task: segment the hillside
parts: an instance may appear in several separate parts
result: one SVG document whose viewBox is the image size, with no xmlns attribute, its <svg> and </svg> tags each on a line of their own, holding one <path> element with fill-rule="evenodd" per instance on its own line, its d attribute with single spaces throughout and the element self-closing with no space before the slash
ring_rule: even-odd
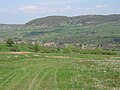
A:
<svg viewBox="0 0 120 90">
<path fill-rule="evenodd" d="M 24 24 L 0 24 L 0 29 L 4 29 L 2 30 L 7 29 L 16 29 L 20 28 L 24 26 Z"/>
<path fill-rule="evenodd" d="M 42 18 L 35 19 L 30 21 L 25 24 L 25 26 L 32 26 L 36 27 L 37 26 L 46 28 L 47 27 L 56 27 L 60 26 L 73 25 L 91 25 L 104 23 L 111 22 L 120 22 L 120 15 L 85 15 L 81 16 L 68 17 L 64 16 L 50 16 Z"/>
<path fill-rule="evenodd" d="M 0 41 L 3 41 L 10 37 L 15 37 L 16 33 L 14 32 L 21 30 L 24 26 L 24 24 L 0 24 Z M 19 33 L 19 32 L 18 31 L 18 33 Z"/>
<path fill-rule="evenodd" d="M 53 42 L 61 44 L 70 43 L 88 44 L 94 44 L 95 46 L 100 45 L 105 45 L 105 47 L 111 47 L 115 46 L 116 48 L 116 43 L 118 48 L 120 47 L 120 23 L 102 23 L 104 24 L 90 25 L 76 26 L 72 25 L 74 26 L 71 25 L 59 27 L 46 29 L 35 29 L 34 31 L 32 28 L 30 32 L 30 30 L 29 28 L 29 32 L 25 33 L 24 34 L 24 38 L 26 38 L 28 40 L 35 39 L 42 42 L 46 43 L 47 42 Z"/>
<path fill-rule="evenodd" d="M 50 27 L 57 26 L 55 27 L 60 26 L 67 25 L 69 20 L 69 17 L 63 16 L 47 16 L 49 17 L 40 18 L 30 21 L 25 24 L 25 26 L 33 26 L 46 27 Z"/>
<path fill-rule="evenodd" d="M 62 16 L 50 16 L 42 18 L 39 18 L 28 22 L 24 25 L 6 25 L 4 24 L 0 25 L 0 40 L 6 41 L 5 40 L 10 37 L 14 38 L 15 41 L 22 41 L 29 42 L 38 41 L 44 43 L 53 42 L 58 44 L 75 43 L 83 44 L 87 44 L 91 45 L 92 44 L 96 46 L 103 45 L 106 47 L 110 47 L 119 49 L 120 47 L 120 15 L 85 15 L 81 16 L 70 17 Z"/>
</svg>

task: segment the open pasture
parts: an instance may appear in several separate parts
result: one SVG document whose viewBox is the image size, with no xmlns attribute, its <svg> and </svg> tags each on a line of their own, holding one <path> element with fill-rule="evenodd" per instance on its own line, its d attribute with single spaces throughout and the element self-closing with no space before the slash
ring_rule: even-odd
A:
<svg viewBox="0 0 120 90">
<path fill-rule="evenodd" d="M 118 55 L 98 55 L 80 54 L 73 54 L 51 53 L 25 53 L 21 54 L 17 53 L 0 53 L 0 90 L 120 90 L 120 56 Z"/>
</svg>

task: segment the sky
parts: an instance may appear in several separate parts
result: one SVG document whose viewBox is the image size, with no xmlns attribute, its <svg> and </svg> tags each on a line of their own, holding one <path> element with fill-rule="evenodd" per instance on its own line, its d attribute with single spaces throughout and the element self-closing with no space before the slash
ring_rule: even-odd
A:
<svg viewBox="0 0 120 90">
<path fill-rule="evenodd" d="M 0 23 L 3 24 L 23 24 L 33 19 L 37 18 L 41 18 L 41 17 L 57 15 L 58 16 L 71 16 L 86 15 L 91 14 L 89 15 L 96 14 L 104 15 L 109 14 L 120 14 L 120 0 L 0 0 Z"/>
</svg>

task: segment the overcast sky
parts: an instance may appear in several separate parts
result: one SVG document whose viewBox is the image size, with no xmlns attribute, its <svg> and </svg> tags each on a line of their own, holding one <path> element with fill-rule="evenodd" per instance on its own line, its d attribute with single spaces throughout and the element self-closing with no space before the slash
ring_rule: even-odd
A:
<svg viewBox="0 0 120 90">
<path fill-rule="evenodd" d="M 18 24 L 19 23 L 25 23 L 30 20 L 41 17 L 49 16 L 54 15 L 75 16 L 79 15 L 96 14 L 120 14 L 120 0 L 0 0 L 0 23 L 6 23 L 10 24 L 14 23 Z"/>
</svg>

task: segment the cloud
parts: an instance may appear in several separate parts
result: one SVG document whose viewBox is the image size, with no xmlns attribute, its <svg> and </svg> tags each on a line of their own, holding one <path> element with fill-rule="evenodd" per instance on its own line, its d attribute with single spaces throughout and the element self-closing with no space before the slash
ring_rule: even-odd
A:
<svg viewBox="0 0 120 90">
<path fill-rule="evenodd" d="M 76 15 L 91 14 L 95 14 L 93 13 L 97 12 L 98 9 L 106 8 L 108 6 L 105 4 L 101 4 L 97 5 L 93 8 L 84 8 L 72 6 L 68 4 L 69 5 L 59 7 L 55 7 L 43 5 L 27 5 L 16 8 L 12 8 L 8 10 L 1 10 L 0 8 L 0 13 L 4 13 L 2 12 L 6 13 L 13 14 L 19 14 L 23 15 L 23 14 L 27 15 L 32 14 L 35 16 L 46 15 L 59 15 L 57 14 L 64 15 Z"/>
<path fill-rule="evenodd" d="M 27 6 L 19 7 L 17 12 L 19 13 L 20 10 L 23 15 L 23 13 L 28 14 L 32 14 L 37 16 L 46 15 L 70 15 L 68 16 L 73 15 L 79 15 L 90 14 L 94 14 L 96 9 L 97 8 L 83 8 L 77 7 L 73 6 L 75 7 L 68 5 L 60 7 L 53 7 L 41 5 L 25 5 Z"/>
<path fill-rule="evenodd" d="M 59 12 L 70 11 L 72 9 L 71 6 L 68 5 L 65 7 L 53 8 L 46 8 L 47 11 L 52 12 Z"/>
<path fill-rule="evenodd" d="M 21 11 L 23 12 L 30 13 L 37 13 L 40 9 L 40 7 L 33 5 L 26 5 L 28 6 L 24 6 L 17 9 Z"/>
<path fill-rule="evenodd" d="M 71 14 L 75 13 L 78 13 L 84 9 L 77 7 L 73 7 L 69 5 L 67 5 L 63 7 L 60 7 L 56 8 L 58 7 L 50 8 L 46 8 L 46 12 L 47 11 L 50 13 L 70 13 L 68 14 L 73 13 Z"/>
<path fill-rule="evenodd" d="M 18 11 L 22 11 L 21 12 L 34 14 L 39 13 L 57 13 L 68 12 L 77 11 L 81 9 L 77 7 L 72 7 L 69 5 L 68 5 L 64 7 L 49 7 L 37 5 L 29 5 L 25 6 L 18 8 Z"/>
<path fill-rule="evenodd" d="M 97 10 L 98 9 L 102 9 L 107 7 L 109 5 L 105 4 L 98 4 L 100 5 L 96 5 Z"/>
</svg>

